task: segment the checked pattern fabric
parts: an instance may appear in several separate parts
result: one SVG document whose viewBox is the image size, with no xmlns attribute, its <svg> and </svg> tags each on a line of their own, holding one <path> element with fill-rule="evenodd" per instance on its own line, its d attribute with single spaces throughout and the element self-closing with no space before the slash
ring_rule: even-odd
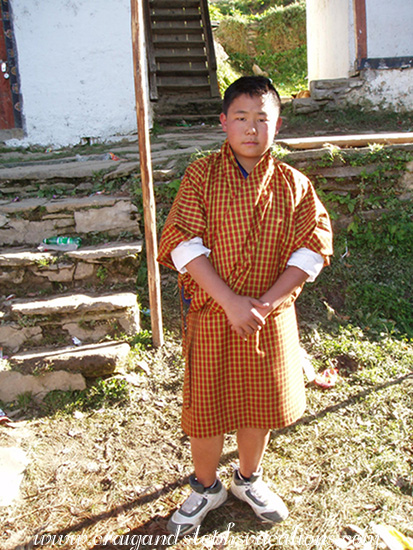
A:
<svg viewBox="0 0 413 550">
<path fill-rule="evenodd" d="M 310 181 L 298 171 L 276 160 L 268 150 L 246 179 L 242 175 L 227 140 L 219 152 L 194 162 L 188 167 L 166 222 L 160 243 L 158 261 L 168 267 L 175 269 L 169 253 L 181 242 L 199 236 L 211 251 L 209 258 L 220 277 L 238 294 L 260 298 L 284 270 L 291 254 L 303 246 L 322 255 L 327 266 L 332 250 L 332 236 L 329 218 Z M 178 282 L 185 298 L 191 300 L 184 327 L 183 340 L 186 363 L 182 420 L 183 430 L 191 437 L 210 437 L 243 427 L 278 428 L 291 424 L 301 416 L 305 407 L 304 383 L 294 303 L 300 291 L 296 292 L 275 311 L 257 336 L 244 341 L 231 331 L 223 309 L 186 274 L 179 275 Z"/>
</svg>

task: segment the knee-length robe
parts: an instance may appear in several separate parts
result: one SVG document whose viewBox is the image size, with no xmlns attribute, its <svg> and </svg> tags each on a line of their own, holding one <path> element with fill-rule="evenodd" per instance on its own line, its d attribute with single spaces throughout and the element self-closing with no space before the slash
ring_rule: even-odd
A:
<svg viewBox="0 0 413 550">
<path fill-rule="evenodd" d="M 199 236 L 211 251 L 209 258 L 220 277 L 238 294 L 259 298 L 270 288 L 285 269 L 288 259 L 295 250 L 305 247 L 324 256 L 326 265 L 332 252 L 332 237 L 329 217 L 308 179 L 298 171 L 276 160 L 268 150 L 246 179 L 242 174 L 227 140 L 219 152 L 194 162 L 188 167 L 165 225 L 159 247 L 158 262 L 175 269 L 169 253 L 181 242 Z M 262 331 L 244 341 L 231 330 L 223 309 L 196 284 L 186 272 L 177 278 L 185 301 L 190 300 L 183 333 L 183 346 L 186 363 L 183 398 L 182 425 L 184 432 L 193 437 L 210 437 L 243 427 L 264 428 L 281 428 L 297 420 L 304 412 L 305 398 L 301 351 L 299 345 L 294 302 L 301 288 L 268 317 Z"/>
</svg>

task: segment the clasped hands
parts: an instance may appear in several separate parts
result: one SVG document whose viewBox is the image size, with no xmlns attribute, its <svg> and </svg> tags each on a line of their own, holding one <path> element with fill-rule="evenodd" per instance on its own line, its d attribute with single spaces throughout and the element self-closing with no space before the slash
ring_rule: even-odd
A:
<svg viewBox="0 0 413 550">
<path fill-rule="evenodd" d="M 247 296 L 242 296 L 234 294 L 233 299 L 223 307 L 232 330 L 238 334 L 242 339 L 247 340 L 248 336 L 253 335 L 262 329 L 265 324 L 265 319 L 271 311 L 270 304 L 267 302 Z"/>
</svg>

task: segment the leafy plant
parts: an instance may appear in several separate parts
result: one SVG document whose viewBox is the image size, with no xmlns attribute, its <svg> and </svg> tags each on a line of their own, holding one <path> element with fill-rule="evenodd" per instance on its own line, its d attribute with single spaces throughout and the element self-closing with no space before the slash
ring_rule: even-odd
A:
<svg viewBox="0 0 413 550">
<path fill-rule="evenodd" d="M 124 403 L 127 401 L 129 394 L 128 384 L 125 380 L 116 378 L 110 378 L 108 379 L 99 379 L 90 387 L 84 390 L 68 391 L 62 391 L 56 390 L 48 393 L 43 402 L 43 408 L 49 415 L 58 412 L 69 414 L 76 410 L 84 411 L 102 408 Z"/>
</svg>

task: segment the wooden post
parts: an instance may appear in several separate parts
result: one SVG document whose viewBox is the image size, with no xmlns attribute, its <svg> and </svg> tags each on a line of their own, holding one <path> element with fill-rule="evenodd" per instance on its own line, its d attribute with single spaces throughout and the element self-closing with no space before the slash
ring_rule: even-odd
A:
<svg viewBox="0 0 413 550">
<path fill-rule="evenodd" d="M 144 75 L 145 71 L 144 28 L 144 18 L 142 6 L 142 0 L 131 0 L 131 18 L 135 90 L 141 177 L 144 215 L 145 239 L 147 255 L 149 295 L 153 346 L 158 347 L 163 345 L 162 315 L 159 266 L 156 260 L 157 256 L 156 211 L 153 186 L 148 117 L 148 109 Z"/>
</svg>

